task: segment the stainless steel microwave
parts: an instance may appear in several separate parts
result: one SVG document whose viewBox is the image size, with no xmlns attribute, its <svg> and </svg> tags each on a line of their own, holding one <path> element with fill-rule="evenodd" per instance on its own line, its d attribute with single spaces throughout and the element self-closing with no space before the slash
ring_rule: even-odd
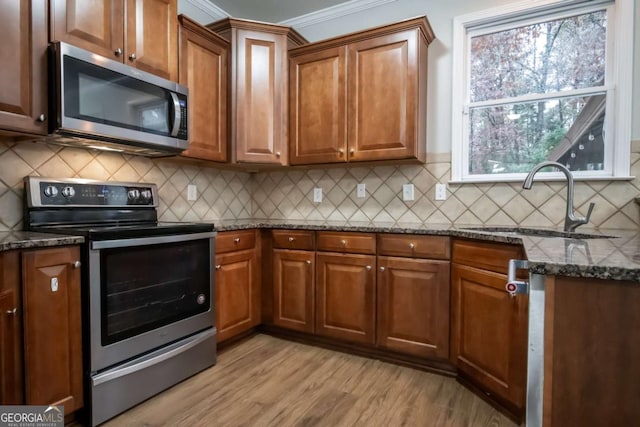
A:
<svg viewBox="0 0 640 427">
<path fill-rule="evenodd" d="M 66 145 L 81 145 L 87 147 L 151 156 L 163 156 L 175 154 L 188 148 L 188 88 L 179 84 L 62 42 L 50 44 L 51 60 L 50 87 L 51 127 L 51 141 Z"/>
</svg>

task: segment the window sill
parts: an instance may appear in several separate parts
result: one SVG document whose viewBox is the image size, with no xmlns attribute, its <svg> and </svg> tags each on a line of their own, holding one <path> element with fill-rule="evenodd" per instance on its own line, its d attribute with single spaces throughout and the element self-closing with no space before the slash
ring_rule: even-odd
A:
<svg viewBox="0 0 640 427">
<path fill-rule="evenodd" d="M 498 183 L 507 183 L 520 182 L 524 181 L 524 177 L 520 178 L 500 178 L 496 177 L 494 178 L 490 177 L 486 179 L 474 178 L 475 179 L 451 180 L 446 183 L 452 185 Z M 635 176 L 619 176 L 615 177 L 611 176 L 589 177 L 580 177 L 574 176 L 574 182 L 595 181 L 631 181 L 635 179 Z M 535 181 L 557 182 L 566 181 L 565 176 L 547 177 L 543 176 L 536 176 Z"/>
</svg>

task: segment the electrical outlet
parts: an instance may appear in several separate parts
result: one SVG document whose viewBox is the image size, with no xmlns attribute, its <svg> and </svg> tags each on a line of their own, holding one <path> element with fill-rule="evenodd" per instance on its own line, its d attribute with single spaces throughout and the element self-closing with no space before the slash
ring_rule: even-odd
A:
<svg viewBox="0 0 640 427">
<path fill-rule="evenodd" d="M 402 190 L 403 200 L 406 201 L 413 201 L 414 199 L 414 185 L 412 184 L 403 184 Z"/>
<path fill-rule="evenodd" d="M 358 183 L 357 186 L 356 197 L 359 198 L 365 198 L 366 196 L 366 188 L 364 183 Z"/>
<path fill-rule="evenodd" d="M 187 200 L 189 201 L 193 201 L 197 200 L 197 186 L 193 184 L 189 184 L 187 188 Z"/>
<path fill-rule="evenodd" d="M 437 183 L 435 187 L 435 200 L 438 201 L 443 201 L 447 199 L 446 185 L 441 183 Z"/>
<path fill-rule="evenodd" d="M 322 192 L 322 188 L 314 188 L 313 195 L 313 199 L 314 203 L 321 203 L 322 201 L 323 196 Z"/>
</svg>

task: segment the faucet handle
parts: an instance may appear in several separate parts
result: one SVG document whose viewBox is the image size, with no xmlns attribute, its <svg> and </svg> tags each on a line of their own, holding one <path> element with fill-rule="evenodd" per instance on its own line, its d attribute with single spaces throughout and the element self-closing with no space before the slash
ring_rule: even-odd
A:
<svg viewBox="0 0 640 427">
<path fill-rule="evenodd" d="M 585 224 L 589 222 L 592 212 L 595 206 L 595 203 L 593 202 L 592 201 L 589 205 L 589 206 L 585 219 Z"/>
</svg>

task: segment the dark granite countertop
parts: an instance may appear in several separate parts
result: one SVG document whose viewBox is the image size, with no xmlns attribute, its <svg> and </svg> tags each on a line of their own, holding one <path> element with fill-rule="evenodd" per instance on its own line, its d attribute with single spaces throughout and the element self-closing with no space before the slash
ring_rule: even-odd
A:
<svg viewBox="0 0 640 427">
<path fill-rule="evenodd" d="M 264 220 L 216 221 L 216 230 L 223 231 L 259 228 L 278 229 L 296 229 L 393 233 L 439 235 L 523 245 L 529 262 L 529 271 L 538 274 L 634 281 L 640 283 L 640 233 L 630 230 L 598 229 L 580 229 L 575 233 L 565 233 L 560 229 L 546 229 L 503 227 L 489 227 L 385 223 L 355 222 Z"/>
<path fill-rule="evenodd" d="M 60 246 L 64 245 L 79 244 L 84 242 L 84 238 L 77 236 L 68 236 L 45 233 L 39 233 L 24 231 L 14 231 L 12 232 L 0 232 L 0 251 L 5 251 L 19 249 L 26 249 L 42 247 Z"/>
</svg>

